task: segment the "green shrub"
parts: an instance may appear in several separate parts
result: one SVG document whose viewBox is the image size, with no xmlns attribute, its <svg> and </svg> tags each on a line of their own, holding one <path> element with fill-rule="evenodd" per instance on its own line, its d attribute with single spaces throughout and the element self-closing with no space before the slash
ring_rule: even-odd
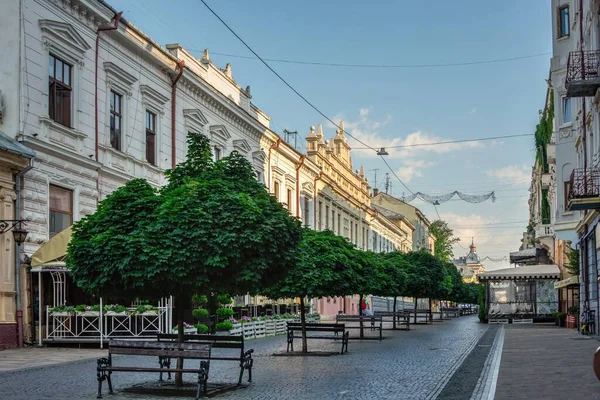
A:
<svg viewBox="0 0 600 400">
<path fill-rule="evenodd" d="M 195 294 L 194 296 L 193 294 L 191 301 L 192 305 L 197 306 L 203 305 L 207 303 L 207 297 L 204 295 Z"/>
<path fill-rule="evenodd" d="M 233 303 L 233 299 L 227 294 L 221 294 L 223 295 L 218 295 L 217 301 L 218 299 L 219 304 L 224 305 L 228 305 Z"/>
<path fill-rule="evenodd" d="M 199 334 L 204 334 L 208 333 L 208 326 L 205 324 L 196 324 L 194 326 Z"/>
<path fill-rule="evenodd" d="M 77 312 L 82 312 L 86 311 L 86 305 L 84 304 L 80 304 L 82 305 L 78 305 L 75 307 Z"/>
<path fill-rule="evenodd" d="M 557 312 L 552 315 L 557 319 L 565 318 L 566 316 L 567 315 L 563 312 Z"/>
<path fill-rule="evenodd" d="M 220 321 L 226 320 L 233 315 L 233 310 L 229 308 L 221 307 L 223 308 L 218 308 L 216 311 L 217 316 Z"/>
<path fill-rule="evenodd" d="M 197 308 L 192 311 L 192 313 L 193 317 L 198 320 L 203 320 L 208 318 L 209 316 L 209 312 L 207 309 L 201 308 Z"/>
<path fill-rule="evenodd" d="M 215 329 L 218 331 L 228 331 L 232 329 L 233 328 L 233 324 L 229 321 L 222 321 L 224 322 L 220 322 L 215 325 Z"/>
</svg>

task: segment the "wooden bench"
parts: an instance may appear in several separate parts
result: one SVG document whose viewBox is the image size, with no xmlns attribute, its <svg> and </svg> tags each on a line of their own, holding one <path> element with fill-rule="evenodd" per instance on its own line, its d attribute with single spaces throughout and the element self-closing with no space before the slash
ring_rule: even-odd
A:
<svg viewBox="0 0 600 400">
<path fill-rule="evenodd" d="M 364 322 L 370 325 L 366 328 L 372 331 L 379 330 L 379 340 L 382 340 L 382 317 L 373 315 L 374 316 L 364 315 L 336 315 L 336 323 L 347 322 L 357 322 L 360 324 L 357 326 L 346 326 L 346 329 L 365 329 Z"/>
<path fill-rule="evenodd" d="M 245 350 L 244 336 L 223 336 L 203 334 L 188 334 L 183 336 L 185 342 L 212 344 L 212 349 L 232 349 L 239 350 L 240 354 L 235 356 L 231 355 L 215 355 L 211 353 L 210 360 L 229 361 L 234 361 L 239 362 L 240 372 L 238 382 L 241 386 L 244 370 L 248 370 L 248 382 L 252 382 L 252 371 L 253 361 L 252 357 L 253 349 Z M 178 337 L 177 334 L 157 334 L 158 341 L 177 341 Z M 171 363 L 171 358 L 159 358 L 159 363 L 163 362 L 169 370 Z M 171 379 L 171 372 L 167 369 L 168 379 Z M 160 374 L 160 380 L 162 380 L 162 371 Z"/>
<path fill-rule="evenodd" d="M 342 347 L 340 354 L 348 351 L 348 343 L 349 333 L 346 329 L 345 324 L 333 323 L 305 323 L 306 332 L 315 332 L 322 335 L 307 335 L 307 339 L 323 339 L 336 340 L 340 339 L 340 332 L 341 334 Z M 302 324 L 299 322 L 287 322 L 287 352 L 294 351 L 293 344 L 294 338 L 302 338 L 302 336 L 295 333 L 298 332 L 302 332 Z"/>
<path fill-rule="evenodd" d="M 122 355 L 147 356 L 170 358 L 180 358 L 201 360 L 198 368 L 179 368 L 171 369 L 170 372 L 179 373 L 197 373 L 198 381 L 196 400 L 200 398 L 201 389 L 206 395 L 208 375 L 210 364 L 211 344 L 203 343 L 151 342 L 153 341 L 125 340 L 111 340 L 109 344 L 108 357 L 97 359 L 97 366 L 98 393 L 97 398 L 102 398 L 102 383 L 106 380 L 108 384 L 110 394 L 113 394 L 111 378 L 111 374 L 115 372 L 163 372 L 163 364 L 161 363 L 159 368 L 142 367 L 134 366 L 113 366 L 112 356 L 117 354 Z"/>
<path fill-rule="evenodd" d="M 408 331 L 410 330 L 410 314 L 406 312 L 402 311 L 395 312 L 391 311 L 384 311 L 382 312 L 375 312 L 375 315 L 382 317 L 382 322 L 390 322 L 394 325 L 394 321 L 397 330 L 402 329 Z M 383 320 L 383 318 L 388 318 L 391 317 L 391 321 L 389 320 Z M 403 328 L 398 328 L 399 325 L 405 327 Z"/>
<path fill-rule="evenodd" d="M 460 316 L 460 312 L 458 308 L 454 307 L 449 307 L 445 308 L 442 308 L 442 314 L 446 316 L 446 318 L 457 318 Z"/>
<path fill-rule="evenodd" d="M 406 310 L 406 313 L 407 312 L 414 316 L 413 323 L 414 324 L 427 324 L 433 322 L 433 317 L 432 319 L 431 311 L 426 309 L 419 309 L 413 310 L 415 309 L 411 310 Z M 423 318 L 424 316 L 425 320 L 423 321 L 419 321 L 418 318 Z"/>
</svg>

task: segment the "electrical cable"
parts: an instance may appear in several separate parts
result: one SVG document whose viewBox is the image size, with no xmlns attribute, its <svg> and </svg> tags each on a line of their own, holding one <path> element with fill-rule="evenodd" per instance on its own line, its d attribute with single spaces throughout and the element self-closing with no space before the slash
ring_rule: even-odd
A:
<svg viewBox="0 0 600 400">
<path fill-rule="evenodd" d="M 503 136 L 489 137 L 469 139 L 464 139 L 447 141 L 443 141 L 428 143 L 420 143 L 404 145 L 390 146 L 382 146 L 386 149 L 409 148 L 416 147 L 433 146 L 445 144 L 450 144 L 471 142 L 486 141 L 490 140 L 512 138 L 521 137 L 534 136 L 534 134 L 519 134 L 515 135 L 509 135 Z M 372 147 L 362 148 L 356 147 L 355 150 L 359 150 L 372 149 Z"/>
</svg>

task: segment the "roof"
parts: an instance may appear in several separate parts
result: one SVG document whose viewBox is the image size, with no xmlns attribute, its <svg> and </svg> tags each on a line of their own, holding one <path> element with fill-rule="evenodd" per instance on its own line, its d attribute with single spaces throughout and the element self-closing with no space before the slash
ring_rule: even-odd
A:
<svg viewBox="0 0 600 400">
<path fill-rule="evenodd" d="M 493 280 L 497 279 L 499 280 L 522 279 L 556 279 L 560 278 L 560 271 L 558 266 L 553 264 L 546 265 L 531 265 L 513 268 L 500 269 L 479 274 L 478 276 L 479 280 Z"/>
<path fill-rule="evenodd" d="M 389 219 L 394 219 L 403 220 L 405 219 L 404 215 L 395 212 L 374 204 L 371 204 L 371 207 L 375 210 L 379 212 Z"/>
<path fill-rule="evenodd" d="M 535 257 L 536 253 L 536 248 L 534 247 L 535 248 L 530 248 L 514 252 L 509 253 L 510 257 L 518 258 L 527 257 Z"/>
<path fill-rule="evenodd" d="M 4 150 L 17 155 L 29 158 L 34 158 L 36 155 L 35 151 L 29 148 L 18 141 L 1 132 L 0 133 L 0 149 Z"/>
</svg>

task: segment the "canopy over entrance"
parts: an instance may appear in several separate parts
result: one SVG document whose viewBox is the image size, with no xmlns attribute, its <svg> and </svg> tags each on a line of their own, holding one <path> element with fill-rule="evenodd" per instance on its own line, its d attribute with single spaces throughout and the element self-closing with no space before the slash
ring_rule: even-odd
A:
<svg viewBox="0 0 600 400">
<path fill-rule="evenodd" d="M 556 279 L 560 278 L 560 271 L 558 265 L 528 265 L 523 267 L 500 269 L 491 271 L 478 275 L 479 280 L 505 280 L 528 279 Z"/>
<path fill-rule="evenodd" d="M 70 226 L 53 237 L 36 251 L 31 258 L 31 264 L 32 268 L 48 266 L 57 267 L 65 267 L 64 259 L 67 253 L 67 246 L 71 238 L 71 228 Z"/>
</svg>

